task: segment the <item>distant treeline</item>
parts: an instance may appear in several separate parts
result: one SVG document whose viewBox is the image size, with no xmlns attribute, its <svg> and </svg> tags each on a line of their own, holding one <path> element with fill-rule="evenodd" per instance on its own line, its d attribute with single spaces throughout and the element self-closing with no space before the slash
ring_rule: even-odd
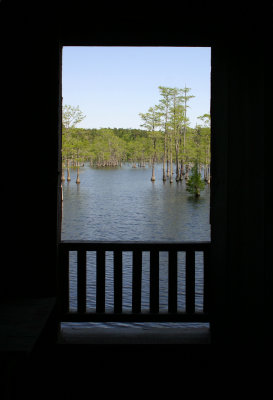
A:
<svg viewBox="0 0 273 400">
<path fill-rule="evenodd" d="M 193 96 L 189 95 L 190 88 L 179 89 L 159 86 L 160 96 L 159 104 L 149 108 L 147 112 L 139 114 L 142 121 L 142 129 L 111 128 L 89 129 L 78 128 L 77 126 L 85 117 L 78 107 L 63 106 L 62 145 L 63 169 L 67 168 L 67 178 L 70 179 L 69 168 L 73 166 L 78 166 L 78 173 L 77 182 L 79 182 L 79 166 L 83 163 L 89 162 L 91 167 L 116 167 L 125 162 L 131 162 L 133 167 L 144 167 L 148 162 L 152 167 L 152 176 L 151 180 L 155 180 L 155 163 L 162 163 L 162 178 L 165 182 L 169 177 L 171 183 L 174 175 L 177 181 L 188 178 L 189 171 L 193 165 L 197 165 L 199 171 L 203 168 L 205 181 L 209 182 L 210 178 L 210 114 L 205 114 L 199 117 L 200 123 L 193 128 L 189 126 L 187 115 L 188 102 Z"/>
<path fill-rule="evenodd" d="M 162 163 L 164 159 L 164 132 L 158 132 L 157 137 L 157 144 L 156 155 L 154 155 L 154 146 L 148 131 L 139 129 L 110 128 L 92 129 L 74 128 L 70 135 L 69 140 L 64 141 L 62 150 L 64 168 L 75 167 L 87 162 L 93 167 L 114 167 L 119 166 L 125 162 L 131 162 L 133 167 L 142 167 L 153 162 L 158 163 Z M 200 165 L 209 165 L 210 159 L 208 129 L 199 126 L 195 128 L 188 128 L 186 137 L 187 143 L 186 151 L 183 154 L 183 147 L 177 154 L 177 160 L 184 158 L 184 170 L 179 173 L 187 174 L 190 166 L 194 164 L 198 152 L 198 157 Z M 166 156 L 166 176 L 170 176 L 170 159 Z M 176 154 L 175 143 L 172 143 L 173 154 Z M 172 162 L 176 164 L 176 156 Z M 167 151 L 170 155 L 170 146 Z"/>
</svg>

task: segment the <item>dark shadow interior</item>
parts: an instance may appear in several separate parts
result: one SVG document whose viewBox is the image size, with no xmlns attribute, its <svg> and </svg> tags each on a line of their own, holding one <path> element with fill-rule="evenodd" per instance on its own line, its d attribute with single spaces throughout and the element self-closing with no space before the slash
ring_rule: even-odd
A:
<svg viewBox="0 0 273 400">
<path fill-rule="evenodd" d="M 70 386 L 83 388 L 87 382 L 104 382 L 105 375 L 134 382 L 136 389 L 140 387 L 139 376 L 132 371 L 137 364 L 142 365 L 142 372 L 147 378 L 152 368 L 160 373 L 171 371 L 167 366 L 178 360 L 182 370 L 210 372 L 218 365 L 227 365 L 228 360 L 233 360 L 235 369 L 241 365 L 250 366 L 255 357 L 270 357 L 272 342 L 272 258 L 270 254 L 272 209 L 266 192 L 273 187 L 269 163 L 272 104 L 272 61 L 270 57 L 272 26 L 272 4 L 268 8 L 233 5 L 225 6 L 183 5 L 185 19 L 170 10 L 149 12 L 138 5 L 133 6 L 133 12 L 116 5 L 89 9 L 79 2 L 76 8 L 69 5 L 27 4 L 12 5 L 10 1 L 1 1 L 2 100 L 4 100 L 1 125 L 4 155 L 2 182 L 3 218 L 2 228 L 5 240 L 5 256 L 2 261 L 1 276 L 1 373 L 7 398 L 17 398 L 24 393 L 35 396 L 38 389 L 49 396 L 54 394 L 68 398 L 72 393 Z M 61 173 L 60 153 L 61 95 L 61 45 L 212 46 L 211 98 L 212 132 L 211 230 L 210 307 L 211 344 L 207 346 L 181 345 L 174 343 L 167 345 L 85 345 L 57 346 L 59 315 L 56 305 L 58 290 L 58 250 L 60 214 L 59 190 Z M 117 360 L 124 362 L 118 374 L 116 367 Z M 31 331 L 26 332 L 23 324 L 31 325 Z M 89 362 L 88 368 L 82 368 L 84 360 Z M 163 357 L 168 361 L 161 365 Z"/>
</svg>

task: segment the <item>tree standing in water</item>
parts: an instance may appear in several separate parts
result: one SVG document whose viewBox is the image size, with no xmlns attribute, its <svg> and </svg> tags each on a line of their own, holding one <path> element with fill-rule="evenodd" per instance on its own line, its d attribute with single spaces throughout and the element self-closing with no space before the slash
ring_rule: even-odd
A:
<svg viewBox="0 0 273 400">
<path fill-rule="evenodd" d="M 164 132 L 164 144 L 163 165 L 163 181 L 167 181 L 166 180 L 169 175 L 169 169 L 168 150 L 168 146 L 169 124 L 169 117 L 171 101 L 171 89 L 167 87 L 159 86 L 160 94 L 161 95 L 160 104 L 158 105 L 158 109 L 162 118 L 162 122 L 161 122 Z M 167 162 L 167 177 L 166 174 L 165 165 Z"/>
<path fill-rule="evenodd" d="M 82 147 L 79 139 L 76 134 L 76 125 L 83 121 L 85 116 L 79 108 L 79 106 L 75 107 L 68 105 L 64 105 L 62 112 L 62 149 L 63 159 L 66 159 L 67 167 L 67 181 L 70 181 L 70 158 L 75 155 L 75 149 L 77 155 L 76 160 L 77 158 L 77 178 L 76 183 L 80 183 L 79 174 L 79 152 L 81 147 Z"/>
<path fill-rule="evenodd" d="M 187 132 L 189 119 L 187 118 L 187 114 L 188 102 L 190 99 L 196 97 L 192 95 L 188 95 L 191 89 L 186 87 L 186 85 L 185 84 L 185 88 L 181 90 L 183 94 L 182 96 L 184 108 L 183 129 L 182 127 L 183 139 L 183 148 L 181 162 L 180 167 L 180 171 L 179 180 L 182 180 L 183 178 L 185 164 L 186 150 L 186 134 Z"/>
<path fill-rule="evenodd" d="M 169 137 L 170 141 L 170 169 L 171 167 L 170 176 L 170 183 L 174 182 L 173 181 L 173 149 L 175 152 L 176 176 L 176 181 L 180 180 L 179 179 L 179 164 L 178 166 L 179 158 L 178 160 L 180 141 L 180 136 L 181 126 L 183 119 L 184 115 L 184 111 L 182 103 L 182 95 L 181 89 L 175 88 L 170 88 L 171 101 L 170 114 L 170 133 Z M 174 145 L 174 150 L 173 148 Z"/>
<path fill-rule="evenodd" d="M 199 120 L 202 121 L 201 129 L 203 138 L 203 156 L 204 174 L 204 178 L 207 183 L 210 183 L 211 176 L 210 175 L 210 134 L 211 136 L 210 129 L 211 118 L 210 114 L 207 113 L 203 115 L 198 117 Z"/>
<path fill-rule="evenodd" d="M 152 139 L 153 145 L 152 167 L 152 173 L 151 182 L 155 181 L 155 169 L 157 142 L 158 137 L 159 139 L 159 134 L 160 132 L 156 130 L 160 125 L 160 114 L 157 110 L 156 107 L 150 107 L 147 113 L 141 113 L 139 114 L 141 118 L 144 122 L 141 126 L 145 127 L 149 133 L 149 137 Z"/>
<path fill-rule="evenodd" d="M 188 180 L 186 184 L 186 190 L 191 194 L 195 196 L 195 198 L 198 198 L 200 196 L 200 192 L 205 188 L 205 183 L 203 179 L 202 181 L 201 175 L 198 169 L 198 162 L 196 161 L 191 171 L 191 175 Z"/>
</svg>

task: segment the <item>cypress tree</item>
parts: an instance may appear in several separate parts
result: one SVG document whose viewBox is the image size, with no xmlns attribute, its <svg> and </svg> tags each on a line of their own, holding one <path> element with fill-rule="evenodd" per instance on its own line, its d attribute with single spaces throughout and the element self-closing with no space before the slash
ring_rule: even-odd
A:
<svg viewBox="0 0 273 400">
<path fill-rule="evenodd" d="M 200 196 L 200 192 L 205 188 L 205 184 L 204 180 L 202 180 L 200 172 L 198 170 L 198 165 L 197 161 L 196 161 L 193 168 L 192 167 L 191 175 L 187 181 L 186 185 L 186 189 L 189 193 L 193 195 L 197 198 Z"/>
</svg>

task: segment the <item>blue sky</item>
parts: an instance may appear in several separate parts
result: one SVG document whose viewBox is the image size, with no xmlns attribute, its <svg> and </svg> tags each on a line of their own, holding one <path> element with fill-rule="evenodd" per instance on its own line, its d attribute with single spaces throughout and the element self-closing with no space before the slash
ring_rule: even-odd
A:
<svg viewBox="0 0 273 400">
<path fill-rule="evenodd" d="M 190 126 L 195 126 L 198 116 L 210 112 L 210 48 L 206 47 L 101 47 L 75 47 L 65 46 L 63 50 L 63 74 L 62 78 L 63 104 L 78 106 L 86 117 L 79 127 L 86 128 L 99 128 L 103 127 L 118 128 L 140 128 L 141 120 L 138 114 L 147 112 L 149 108 L 158 104 L 160 98 L 158 86 L 162 86 L 182 88 L 186 86 L 191 88 L 191 94 L 195 96 L 189 103 L 188 116 L 190 120 Z"/>
</svg>

